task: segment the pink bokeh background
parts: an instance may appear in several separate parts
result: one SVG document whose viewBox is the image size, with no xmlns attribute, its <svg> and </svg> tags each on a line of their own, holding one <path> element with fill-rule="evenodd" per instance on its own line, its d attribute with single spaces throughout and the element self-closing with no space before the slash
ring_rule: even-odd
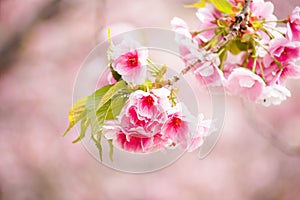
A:
<svg viewBox="0 0 300 200">
<path fill-rule="evenodd" d="M 259 118 L 260 122 L 265 120 L 273 131 L 268 132 L 268 126 L 256 121 L 254 126 L 249 123 L 248 112 L 239 99 L 227 96 L 226 109 L 226 118 L 221 138 L 212 153 L 202 161 L 197 158 L 197 152 L 185 155 L 173 165 L 158 172 L 140 175 L 125 174 L 109 169 L 93 159 L 81 144 L 72 144 L 71 141 L 77 137 L 76 132 L 72 131 L 66 138 L 60 137 L 67 125 L 67 114 L 72 102 L 73 83 L 80 66 L 86 56 L 95 45 L 106 38 L 106 28 L 111 27 L 112 35 L 137 27 L 153 27 L 170 28 L 170 20 L 175 16 L 185 19 L 191 27 L 197 27 L 197 20 L 194 9 L 185 9 L 182 5 L 194 3 L 190 0 L 146 0 L 142 1 L 134 0 L 93 0 L 89 1 L 79 0 L 0 0 L 0 200 L 16 200 L 23 199 L 38 200 L 42 199 L 103 200 L 113 200 L 117 199 L 136 200 L 185 199 L 189 200 L 208 199 L 300 199 L 300 108 L 299 81 L 292 81 L 288 84 L 294 96 L 280 107 L 272 109 L 260 109 L 251 116 L 251 120 Z M 280 18 L 286 17 L 299 2 L 291 0 L 274 0 L 276 15 Z"/>
</svg>

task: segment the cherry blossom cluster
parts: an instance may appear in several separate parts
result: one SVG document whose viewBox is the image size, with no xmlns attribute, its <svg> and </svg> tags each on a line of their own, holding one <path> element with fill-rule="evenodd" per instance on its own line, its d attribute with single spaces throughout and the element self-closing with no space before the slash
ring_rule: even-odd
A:
<svg viewBox="0 0 300 200">
<path fill-rule="evenodd" d="M 116 45 L 109 37 L 110 44 L 107 53 L 109 63 L 107 69 L 97 90 L 91 95 L 83 98 L 74 103 L 69 113 L 69 118 L 70 124 L 66 134 L 77 122 L 81 121 L 81 134 L 74 142 L 80 141 L 84 137 L 88 126 L 91 126 L 91 134 L 92 138 L 99 150 L 100 158 L 102 159 L 101 137 L 105 138 L 110 144 L 111 148 L 116 147 L 128 152 L 141 153 L 149 153 L 169 149 L 180 148 L 185 151 L 191 152 L 201 146 L 204 140 L 214 129 L 211 120 L 204 119 L 204 115 L 200 113 L 198 116 L 193 116 L 188 110 L 184 103 L 179 101 L 177 97 L 181 89 L 172 84 L 168 84 L 169 80 L 164 77 L 167 70 L 166 64 L 158 65 L 150 60 L 147 48 L 143 47 L 136 41 L 131 38 L 126 37 Z"/>
<path fill-rule="evenodd" d="M 171 22 L 173 29 L 177 33 L 176 40 L 179 45 L 180 53 L 187 67 L 190 67 L 192 71 L 202 84 L 213 86 L 218 86 L 223 85 L 227 92 L 232 95 L 240 96 L 249 100 L 266 106 L 272 105 L 278 105 L 292 95 L 285 85 L 286 80 L 290 78 L 300 78 L 300 7 L 296 7 L 290 15 L 286 19 L 278 20 L 274 13 L 274 6 L 271 2 L 262 0 L 248 0 L 249 8 L 245 9 L 245 1 L 235 0 L 223 1 L 223 7 L 218 6 L 221 1 L 207 1 L 203 0 L 191 6 L 198 8 L 196 14 L 199 21 L 196 31 L 191 31 L 185 21 L 177 17 L 173 18 Z M 228 40 L 229 36 L 233 36 Z"/>
<path fill-rule="evenodd" d="M 130 38 L 125 38 L 122 42 L 116 45 L 112 41 L 108 53 L 108 58 L 110 62 L 110 73 L 114 75 L 109 77 L 109 82 L 114 83 L 125 80 L 127 89 L 129 89 L 128 99 L 122 108 L 115 120 L 108 120 L 103 127 L 103 134 L 108 140 L 112 140 L 114 145 L 126 151 L 143 153 L 155 151 L 168 148 L 175 148 L 178 146 L 190 152 L 201 146 L 203 140 L 208 134 L 212 120 L 204 120 L 203 113 L 196 117 L 190 113 L 183 102 L 178 102 L 173 87 L 166 87 L 167 80 L 163 77 L 166 71 L 166 65 L 158 66 L 151 61 L 148 56 L 148 50 L 135 41 Z"/>
</svg>

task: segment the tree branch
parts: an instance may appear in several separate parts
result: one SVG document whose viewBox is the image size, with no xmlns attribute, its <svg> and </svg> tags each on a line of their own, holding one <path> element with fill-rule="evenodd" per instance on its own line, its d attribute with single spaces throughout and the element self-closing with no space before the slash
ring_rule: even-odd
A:
<svg viewBox="0 0 300 200">
<path fill-rule="evenodd" d="M 243 7 L 240 13 L 235 16 L 235 20 L 228 34 L 221 40 L 211 49 L 207 52 L 205 57 L 207 57 L 209 54 L 218 52 L 223 46 L 227 44 L 227 42 L 236 38 L 239 34 L 239 33 L 247 31 L 250 12 L 250 4 L 254 1 L 252 0 L 245 0 L 244 6 Z M 184 75 L 185 74 L 191 70 L 196 64 L 202 62 L 201 60 L 197 60 L 196 62 L 186 67 L 182 70 L 180 74 Z M 169 86 L 173 84 L 179 80 L 179 76 L 175 76 L 171 78 L 173 79 L 167 81 L 165 85 L 169 85 Z"/>
</svg>

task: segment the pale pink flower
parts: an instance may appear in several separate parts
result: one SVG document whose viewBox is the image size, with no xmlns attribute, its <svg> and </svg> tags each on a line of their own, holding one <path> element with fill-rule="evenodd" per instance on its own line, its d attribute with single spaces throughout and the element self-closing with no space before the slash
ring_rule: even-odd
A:
<svg viewBox="0 0 300 200">
<path fill-rule="evenodd" d="M 191 63 L 195 62 L 196 60 L 204 58 L 203 57 L 203 55 L 198 51 L 199 47 L 198 48 L 198 43 L 192 36 L 185 21 L 177 17 L 174 17 L 171 21 L 172 28 L 175 32 L 176 34 L 175 39 L 179 46 L 179 52 L 182 57 L 183 61 L 186 63 L 190 62 Z"/>
<path fill-rule="evenodd" d="M 219 60 L 218 56 L 215 54 L 209 54 L 211 55 L 207 55 L 203 61 L 199 62 L 194 66 L 193 71 L 196 77 L 202 85 L 216 86 L 220 86 L 224 77 L 223 78 L 223 73 L 218 67 L 220 63 Z"/>
<path fill-rule="evenodd" d="M 109 72 L 107 76 L 108 84 L 113 84 L 117 83 L 117 82 L 113 76 L 111 72 L 110 73 Z"/>
<path fill-rule="evenodd" d="M 286 37 L 291 41 L 300 41 L 300 7 L 298 6 L 291 12 L 293 13 L 289 16 L 289 20 L 287 24 L 287 32 Z"/>
<path fill-rule="evenodd" d="M 266 21 L 273 21 L 264 24 L 264 28 L 266 29 L 273 34 L 279 34 L 276 32 L 272 30 L 276 27 L 276 22 L 277 18 L 273 13 L 274 11 L 274 7 L 273 3 L 268 1 L 266 2 L 263 0 L 255 0 L 250 4 L 251 16 L 252 20 L 257 20 L 261 22 Z M 259 28 L 256 32 L 256 34 L 260 36 L 262 45 L 263 44 L 265 44 L 269 43 L 271 38 L 270 39 L 269 35 Z"/>
<path fill-rule="evenodd" d="M 203 143 L 206 137 L 210 135 L 209 134 L 215 131 L 215 128 L 211 126 L 213 125 L 211 120 L 204 120 L 204 115 L 202 114 L 200 114 L 196 122 L 197 124 L 197 126 L 191 137 L 188 148 L 187 149 L 188 152 L 191 152 L 195 150 L 200 147 Z"/>
<path fill-rule="evenodd" d="M 198 28 L 198 30 L 206 30 L 201 33 L 197 35 L 203 42 L 207 42 L 212 39 L 215 35 L 214 31 L 214 27 L 218 28 L 217 27 L 217 23 L 216 25 L 217 20 L 221 18 L 222 16 L 220 12 L 210 3 L 206 3 L 206 6 L 203 8 L 198 9 L 197 13 L 196 14 L 200 22 Z"/>
<path fill-rule="evenodd" d="M 274 10 L 274 5 L 273 3 L 269 1 L 265 2 L 264 0 L 254 0 L 250 5 L 251 12 L 251 16 L 253 16 L 257 18 L 260 21 L 266 20 L 267 21 L 276 21 L 277 19 L 277 17 L 273 14 Z M 275 27 L 276 26 L 276 22 L 272 23 L 269 23 L 267 24 Z"/>
<path fill-rule="evenodd" d="M 255 101 L 260 95 L 261 94 L 265 84 L 261 77 L 260 77 L 249 70 L 244 68 L 235 68 L 224 83 L 224 85 L 227 91 L 232 94 L 246 98 L 250 100 Z"/>
<path fill-rule="evenodd" d="M 229 78 L 227 77 L 232 73 L 233 69 L 238 68 L 243 62 L 245 55 L 245 53 L 240 53 L 237 55 L 235 55 L 231 53 L 228 51 L 227 53 L 226 51 L 227 56 L 226 60 L 223 64 L 222 71 L 224 75 L 225 78 Z"/>
<path fill-rule="evenodd" d="M 100 88 L 106 85 L 111 84 L 115 84 L 117 82 L 114 78 L 110 70 L 109 71 L 109 67 L 101 76 L 99 80 L 98 81 L 97 87 Z"/>
<path fill-rule="evenodd" d="M 177 41 L 178 39 L 187 38 L 192 39 L 192 36 L 190 32 L 187 24 L 183 19 L 176 17 L 174 17 L 171 21 L 171 25 L 173 30 L 177 33 L 176 37 Z"/>
<path fill-rule="evenodd" d="M 281 84 L 288 78 L 291 77 L 295 78 L 299 77 L 299 66 L 296 62 L 300 55 L 300 42 L 295 42 L 288 41 L 285 37 L 280 39 L 276 39 L 270 42 L 270 46 L 268 50 L 270 54 L 265 56 L 262 63 L 266 82 L 268 85 L 276 83 Z"/>
<path fill-rule="evenodd" d="M 283 86 L 275 84 L 270 86 L 265 87 L 256 102 L 261 104 L 267 107 L 273 104 L 273 105 L 277 105 L 281 104 L 281 102 L 286 100 L 287 98 L 291 96 L 291 94 L 289 90 Z"/>
<path fill-rule="evenodd" d="M 142 49 L 138 43 L 129 39 L 125 39 L 118 45 L 112 45 L 111 50 L 112 52 L 108 55 L 110 60 L 112 60 L 112 65 L 113 69 L 121 75 L 123 80 L 124 80 L 129 83 L 137 84 L 141 84 L 145 81 L 146 75 L 146 66 L 147 62 L 148 52 L 146 49 Z"/>
</svg>

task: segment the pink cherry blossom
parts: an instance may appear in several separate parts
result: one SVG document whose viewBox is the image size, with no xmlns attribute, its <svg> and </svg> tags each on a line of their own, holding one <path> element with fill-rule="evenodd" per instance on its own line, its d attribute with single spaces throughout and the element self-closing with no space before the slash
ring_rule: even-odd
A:
<svg viewBox="0 0 300 200">
<path fill-rule="evenodd" d="M 163 127 L 162 128 L 163 138 L 168 140 L 169 142 L 169 146 L 180 146 L 184 148 L 188 148 L 188 143 L 190 132 L 193 130 L 192 125 L 194 125 L 190 122 L 194 121 L 190 119 L 194 118 L 192 116 L 187 109 L 184 104 L 180 103 L 179 102 L 176 106 L 169 110 L 168 111 L 168 118 Z"/>
<path fill-rule="evenodd" d="M 146 92 L 138 90 L 134 92 L 130 95 L 128 103 L 123 107 L 116 123 L 110 126 L 110 129 L 106 128 L 105 134 L 107 138 L 113 139 L 115 145 L 127 151 L 138 152 L 146 152 L 153 151 L 157 149 L 165 146 L 165 141 L 161 136 L 161 131 L 162 127 L 168 118 L 167 112 L 165 109 L 171 106 L 164 107 L 169 102 L 170 106 L 171 104 L 168 99 L 170 91 L 165 88 L 161 88 L 159 89 L 155 89 L 154 92 Z M 159 94 L 159 97 L 154 94 Z"/>
<path fill-rule="evenodd" d="M 109 66 L 108 69 L 105 71 L 103 73 L 98 81 L 97 86 L 99 88 L 100 88 L 106 85 L 111 84 L 115 84 L 117 82 L 114 78 L 110 70 L 109 71 Z"/>
<path fill-rule="evenodd" d="M 273 104 L 273 105 L 277 105 L 281 104 L 281 102 L 286 100 L 288 96 L 289 98 L 291 95 L 290 91 L 285 87 L 280 85 L 274 84 L 275 85 L 265 87 L 256 102 L 261 104 L 267 107 Z"/>
<path fill-rule="evenodd" d="M 287 24 L 287 35 L 286 33 L 287 38 L 291 41 L 300 41 L 300 7 L 298 6 L 291 12 L 293 13 L 289 16 L 289 20 Z"/>
<path fill-rule="evenodd" d="M 268 50 L 270 54 L 265 56 L 262 63 L 266 82 L 268 85 L 276 83 L 281 84 L 288 78 L 291 77 L 295 78 L 299 76 L 299 65 L 296 61 L 300 55 L 300 42 L 293 42 L 289 41 L 285 38 L 279 38 L 281 39 L 276 39 L 271 42 Z"/>
<path fill-rule="evenodd" d="M 183 61 L 186 63 L 192 63 L 198 60 L 203 58 L 203 55 L 198 51 L 199 45 L 199 44 L 196 37 L 195 39 L 190 32 L 186 22 L 181 19 L 177 17 L 174 17 L 171 21 L 171 23 L 172 27 L 176 34 L 175 39 L 179 46 L 179 52 L 182 57 Z"/>
<path fill-rule="evenodd" d="M 249 70 L 244 68 L 237 68 L 233 70 L 233 71 L 225 82 L 224 85 L 227 91 L 229 91 L 231 94 L 247 98 L 250 100 L 255 101 L 260 95 L 261 94 L 265 84 L 261 77 L 260 77 Z"/>
<path fill-rule="evenodd" d="M 150 137 L 154 135 L 160 131 L 163 124 L 167 118 L 167 114 L 165 108 L 159 104 L 158 97 L 151 93 L 138 90 L 131 94 L 129 99 L 129 103 L 124 106 L 120 115 L 119 119 L 121 126 L 122 131 L 128 135 L 137 134 L 146 137 Z M 168 102 L 168 99 L 163 100 Z M 160 98 L 164 98 L 162 95 Z"/>
<path fill-rule="evenodd" d="M 221 18 L 222 15 L 221 14 L 211 3 L 206 3 L 206 6 L 203 8 L 198 9 L 197 13 L 196 14 L 200 22 L 198 28 L 198 30 L 206 30 L 201 33 L 197 35 L 203 42 L 207 42 L 212 39 L 215 35 L 214 31 L 214 27 L 217 27 L 216 22 L 217 20 Z"/>
<path fill-rule="evenodd" d="M 124 80 L 129 83 L 137 84 L 141 84 L 145 81 L 146 75 L 146 66 L 147 62 L 148 52 L 146 49 L 142 49 L 138 43 L 133 41 L 129 39 L 124 39 L 120 44 L 115 46 L 113 44 L 111 48 L 112 53 L 108 55 L 110 60 L 112 60 L 112 65 L 113 69 L 121 75 L 123 80 Z"/>
<path fill-rule="evenodd" d="M 265 20 L 270 21 L 276 21 L 277 19 L 277 17 L 273 14 L 274 10 L 274 5 L 273 3 L 269 1 L 265 2 L 264 0 L 253 0 L 253 1 L 250 6 L 251 12 L 252 12 L 251 15 L 255 17 L 260 21 Z M 267 23 L 270 25 L 275 26 L 276 24 L 275 22 L 273 23 Z"/>
<path fill-rule="evenodd" d="M 204 61 L 197 63 L 193 69 L 194 70 L 193 73 L 194 73 L 196 77 L 202 85 L 217 86 L 221 85 L 223 79 L 223 75 L 222 71 L 218 68 L 219 63 L 219 59 L 216 54 L 211 54 L 206 56 Z"/>
<path fill-rule="evenodd" d="M 123 132 L 120 129 L 120 131 L 116 133 L 114 144 L 129 152 L 137 152 L 135 153 L 142 152 L 151 152 L 161 148 L 164 147 L 164 142 L 166 142 L 161 139 L 161 135 L 158 133 L 156 134 L 152 137 L 143 137 L 132 135 L 127 135 Z"/>
<path fill-rule="evenodd" d="M 202 114 L 200 114 L 196 122 L 197 124 L 197 126 L 194 132 L 192 133 L 188 148 L 187 149 L 188 152 L 191 152 L 195 150 L 200 147 L 203 143 L 205 138 L 211 133 L 215 131 L 215 128 L 211 125 L 213 125 L 211 120 L 204 120 L 204 115 Z"/>
<path fill-rule="evenodd" d="M 173 30 L 177 33 L 176 38 L 177 40 L 181 38 L 190 38 L 191 40 L 192 36 L 189 30 L 188 26 L 186 22 L 180 18 L 176 17 L 174 17 L 171 21 L 171 25 Z"/>
<path fill-rule="evenodd" d="M 243 61 L 245 57 L 245 53 L 240 53 L 237 55 L 235 55 L 229 52 L 226 53 L 227 58 L 225 62 L 223 64 L 222 71 L 224 75 L 225 78 L 229 78 L 227 77 L 232 73 L 233 69 L 238 68 L 241 64 L 242 66 Z"/>
</svg>

